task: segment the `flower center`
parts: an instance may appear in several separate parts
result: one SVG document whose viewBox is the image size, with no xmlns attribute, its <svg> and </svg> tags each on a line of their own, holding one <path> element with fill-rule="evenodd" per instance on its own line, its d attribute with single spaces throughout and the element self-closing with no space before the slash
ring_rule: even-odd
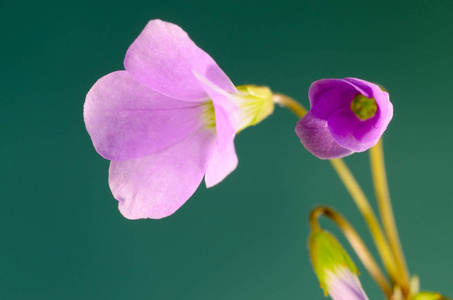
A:
<svg viewBox="0 0 453 300">
<path fill-rule="evenodd" d="M 202 109 L 201 120 L 202 118 L 203 123 L 207 129 L 211 129 L 215 130 L 216 128 L 215 110 L 214 107 L 212 100 L 209 100 L 201 105 Z"/>
<path fill-rule="evenodd" d="M 367 120 L 375 115 L 377 110 L 377 106 L 376 102 L 374 98 L 368 98 L 361 94 L 357 94 L 359 95 L 356 95 L 351 103 L 351 109 L 359 119 L 363 120 Z"/>
</svg>

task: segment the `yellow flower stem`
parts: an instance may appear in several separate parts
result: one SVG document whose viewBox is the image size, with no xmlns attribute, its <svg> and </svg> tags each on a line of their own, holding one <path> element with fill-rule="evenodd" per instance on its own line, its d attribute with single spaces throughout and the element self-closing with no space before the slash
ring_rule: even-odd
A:
<svg viewBox="0 0 453 300">
<path fill-rule="evenodd" d="M 382 140 L 380 140 L 377 145 L 371 148 L 369 152 L 374 185 L 378 205 L 381 218 L 385 232 L 389 240 L 390 246 L 396 261 L 400 275 L 397 277 L 403 294 L 407 296 L 410 291 L 409 290 L 410 275 L 407 267 L 398 233 L 393 211 L 390 198 L 386 175 Z"/>
<path fill-rule="evenodd" d="M 398 272 L 393 254 L 386 238 L 374 212 L 368 200 L 352 174 L 347 166 L 342 159 L 331 159 L 330 162 L 355 202 L 369 228 L 380 256 L 385 267 L 393 283 L 398 280 Z"/>
<path fill-rule="evenodd" d="M 273 93 L 273 100 L 274 102 L 282 107 L 287 108 L 297 116 L 301 119 L 307 112 L 307 110 L 300 104 L 295 100 L 283 94 L 277 93 Z"/>
<path fill-rule="evenodd" d="M 392 251 L 373 210 L 368 200 L 357 182 L 347 166 L 342 159 L 332 159 L 330 161 L 334 169 L 346 187 L 366 222 L 368 226 L 383 263 L 389 275 L 392 282 L 397 282 L 398 278 L 398 271 Z M 293 99 L 283 94 L 274 94 L 273 101 L 283 107 L 290 109 L 297 117 L 302 118 L 308 112 L 303 106 Z"/>
<path fill-rule="evenodd" d="M 393 291 L 386 277 L 379 267 L 363 241 L 357 232 L 347 220 L 333 209 L 324 206 L 320 206 L 313 209 L 310 214 L 309 221 L 313 231 L 321 230 L 318 222 L 318 218 L 323 215 L 327 217 L 337 225 L 343 233 L 358 256 L 364 266 L 377 284 L 382 290 L 389 300 L 392 298 Z"/>
</svg>

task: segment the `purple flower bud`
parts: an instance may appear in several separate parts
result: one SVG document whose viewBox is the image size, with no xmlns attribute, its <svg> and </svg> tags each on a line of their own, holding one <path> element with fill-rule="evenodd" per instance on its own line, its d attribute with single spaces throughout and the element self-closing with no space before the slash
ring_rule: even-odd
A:
<svg viewBox="0 0 453 300">
<path fill-rule="evenodd" d="M 377 85 L 366 81 L 354 78 L 347 78 L 343 79 L 324 79 L 316 81 L 312 84 L 309 90 L 310 110 L 297 124 L 296 133 L 307 150 L 321 159 L 330 159 L 343 157 L 356 152 L 362 152 L 376 145 L 393 116 L 393 107 L 389 100 L 389 95 Z"/>
</svg>

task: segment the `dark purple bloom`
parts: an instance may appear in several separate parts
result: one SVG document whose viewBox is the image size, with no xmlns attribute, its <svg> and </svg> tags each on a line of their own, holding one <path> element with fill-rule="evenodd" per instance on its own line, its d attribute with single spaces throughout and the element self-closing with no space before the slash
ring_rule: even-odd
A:
<svg viewBox="0 0 453 300">
<path fill-rule="evenodd" d="M 393 107 L 389 100 L 389 95 L 377 85 L 366 81 L 354 78 L 347 78 L 343 79 L 324 79 L 313 82 L 309 90 L 310 110 L 297 124 L 296 132 L 305 148 L 320 159 L 330 159 L 343 157 L 353 153 L 365 151 L 376 144 L 387 127 L 393 115 Z"/>
</svg>

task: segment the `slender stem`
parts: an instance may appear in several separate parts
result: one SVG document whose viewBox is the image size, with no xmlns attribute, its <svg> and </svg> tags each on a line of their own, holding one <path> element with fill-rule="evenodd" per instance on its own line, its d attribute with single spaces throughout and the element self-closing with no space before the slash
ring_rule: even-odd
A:
<svg viewBox="0 0 453 300">
<path fill-rule="evenodd" d="M 348 240 L 354 250 L 357 254 L 362 263 L 371 276 L 389 299 L 390 299 L 393 293 L 392 289 L 387 279 L 372 256 L 365 244 L 357 232 L 345 218 L 331 208 L 320 206 L 311 211 L 309 220 L 312 230 L 320 229 L 318 219 L 322 214 L 333 221 L 341 230 Z"/>
<path fill-rule="evenodd" d="M 385 232 L 389 240 L 390 246 L 396 261 L 400 275 L 398 277 L 403 294 L 408 295 L 409 291 L 409 285 L 410 277 L 399 237 L 389 194 L 388 185 L 386 175 L 382 140 L 380 140 L 377 145 L 371 148 L 369 152 L 374 185 L 378 205 L 381 218 Z"/>
<path fill-rule="evenodd" d="M 373 237 L 377 249 L 385 267 L 393 283 L 398 281 L 398 269 L 392 251 L 374 212 L 368 200 L 352 174 L 342 159 L 332 159 L 330 162 L 349 192 L 366 222 Z M 276 103 L 291 110 L 295 115 L 301 118 L 308 112 L 303 106 L 293 99 L 283 94 L 274 94 L 273 100 Z"/>
<path fill-rule="evenodd" d="M 329 160 L 334 168 L 355 202 L 357 206 L 368 226 L 373 238 L 384 265 L 388 272 L 390 277 L 393 282 L 397 281 L 398 273 L 393 255 L 382 229 L 372 208 L 368 200 L 352 174 L 342 159 L 334 159 Z"/>
<path fill-rule="evenodd" d="M 283 94 L 275 93 L 273 93 L 273 100 L 274 102 L 282 107 L 288 108 L 290 110 L 297 116 L 301 119 L 307 112 L 307 111 L 303 106 L 293 99 Z"/>
</svg>

